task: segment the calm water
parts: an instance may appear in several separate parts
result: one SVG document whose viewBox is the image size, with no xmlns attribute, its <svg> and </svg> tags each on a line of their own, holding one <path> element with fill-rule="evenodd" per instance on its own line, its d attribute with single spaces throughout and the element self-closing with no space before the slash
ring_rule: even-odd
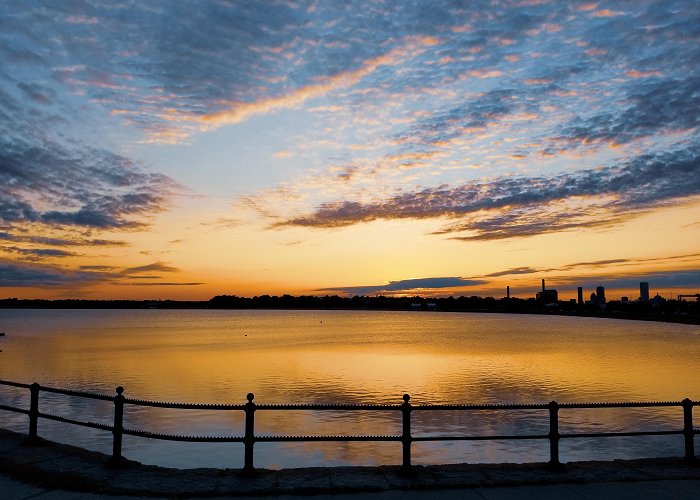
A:
<svg viewBox="0 0 700 500">
<path fill-rule="evenodd" d="M 401 403 L 401 395 L 409 392 L 413 404 L 626 401 L 700 399 L 700 328 L 695 326 L 566 317 L 414 312 L 314 311 L 0 310 L 0 350 L 0 379 L 114 394 L 114 387 L 124 385 L 128 397 L 163 401 L 244 403 L 247 392 L 254 392 L 256 403 Z M 341 443 L 281 444 L 258 443 L 255 447 L 255 465 L 267 468 L 351 464 L 365 465 L 401 463 L 400 443 Z M 400 434 L 400 415 L 257 411 L 257 434 Z M 413 412 L 413 435 L 547 433 L 547 412 L 522 412 L 507 413 Z M 124 456 L 141 462 L 176 467 L 242 467 L 242 445 L 171 443 L 125 436 Z M 199 435 L 243 435 L 243 413 L 145 409 L 127 406 L 125 426 L 157 432 Z M 547 441 L 452 443 L 413 444 L 414 463 L 547 461 Z M 678 429 L 683 426 L 680 408 L 644 410 L 561 410 L 561 432 Z M 682 436 L 655 438 L 617 438 L 561 441 L 562 461 L 671 455 L 683 455 Z M 111 424 L 112 404 L 42 394 L 42 411 Z M 107 433 L 40 420 L 39 435 L 110 454 L 112 437 Z M 28 391 L 0 387 L 0 402 L 28 406 Z M 2 426 L 27 433 L 27 417 L 2 412 Z"/>
</svg>

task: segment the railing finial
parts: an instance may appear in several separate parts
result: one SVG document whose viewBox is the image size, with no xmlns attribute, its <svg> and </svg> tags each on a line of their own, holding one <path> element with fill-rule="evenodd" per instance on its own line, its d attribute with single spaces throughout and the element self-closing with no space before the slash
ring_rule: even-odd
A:
<svg viewBox="0 0 700 500">
<path fill-rule="evenodd" d="M 248 402 L 252 402 L 254 398 L 254 394 L 252 393 L 248 393 L 246 397 L 248 401 Z"/>
</svg>

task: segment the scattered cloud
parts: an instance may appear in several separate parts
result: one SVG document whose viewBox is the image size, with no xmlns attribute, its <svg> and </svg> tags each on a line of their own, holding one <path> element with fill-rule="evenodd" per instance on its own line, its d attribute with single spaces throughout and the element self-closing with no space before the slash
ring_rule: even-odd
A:
<svg viewBox="0 0 700 500">
<path fill-rule="evenodd" d="M 398 193 L 386 199 L 366 203 L 347 201 L 326 203 L 310 214 L 279 221 L 273 227 L 299 226 L 303 227 L 334 228 L 378 220 L 415 219 L 447 219 L 457 220 L 446 225 L 437 234 L 471 233 L 454 237 L 467 240 L 485 240 L 529 236 L 577 228 L 610 226 L 656 207 L 678 202 L 688 197 L 700 195 L 700 148 L 690 148 L 683 150 L 641 155 L 617 166 L 561 174 L 549 177 L 504 177 L 485 182 L 478 182 L 455 186 L 439 186 L 406 193 Z M 578 204 L 576 210 L 562 210 L 563 201 Z"/>
<path fill-rule="evenodd" d="M 137 267 L 127 268 L 122 270 L 122 274 L 126 275 L 130 275 L 143 273 L 158 272 L 165 272 L 169 273 L 173 272 L 177 272 L 181 271 L 177 268 L 161 262 L 156 262 L 154 263 Z"/>
<path fill-rule="evenodd" d="M 326 288 L 315 290 L 318 292 L 325 292 L 346 293 L 356 295 L 378 295 L 383 294 L 387 295 L 401 293 L 413 293 L 418 294 L 426 290 L 467 287 L 484 284 L 486 281 L 456 277 L 436 277 L 434 278 L 423 278 L 392 281 L 382 285 L 357 286 Z"/>
<path fill-rule="evenodd" d="M 78 271 L 66 270 L 58 267 L 35 264 L 30 264 L 13 261 L 0 261 L 0 287 L 65 287 L 69 286 L 76 287 L 96 283 L 102 279 L 101 274 L 84 271 Z"/>
</svg>

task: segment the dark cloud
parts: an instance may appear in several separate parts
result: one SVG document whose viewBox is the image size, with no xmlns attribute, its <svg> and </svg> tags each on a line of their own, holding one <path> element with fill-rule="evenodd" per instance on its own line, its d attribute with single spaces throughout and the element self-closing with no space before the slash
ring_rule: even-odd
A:
<svg viewBox="0 0 700 500">
<path fill-rule="evenodd" d="M 483 240 L 535 235 L 575 228 L 608 226 L 661 205 L 677 202 L 687 197 L 700 194 L 700 146 L 661 153 L 641 155 L 617 166 L 567 173 L 549 177 L 506 177 L 487 182 L 472 183 L 454 187 L 440 186 L 407 193 L 400 193 L 386 200 L 369 203 L 346 201 L 323 204 L 313 213 L 279 222 L 274 227 L 293 226 L 329 228 L 346 226 L 375 220 L 445 218 L 460 220 L 444 227 L 442 234 L 468 231 L 473 234 L 458 237 L 465 239 Z M 551 203 L 575 199 L 587 199 L 586 206 L 579 211 L 563 212 Z M 605 196 L 614 197 L 613 201 L 595 201 Z"/>
<path fill-rule="evenodd" d="M 28 83 L 20 82 L 17 87 L 24 92 L 26 96 L 33 101 L 40 104 L 50 104 L 55 99 L 57 95 L 55 90 L 49 87 L 46 87 L 36 83 Z"/>
<path fill-rule="evenodd" d="M 107 272 L 109 271 L 113 271 L 117 268 L 113 266 L 103 265 L 83 265 L 78 267 L 80 268 L 78 269 L 85 271 L 103 271 Z"/>
<path fill-rule="evenodd" d="M 484 128 L 488 125 L 501 120 L 515 111 L 531 111 L 537 109 L 537 104 L 524 102 L 520 98 L 524 92 L 514 89 L 497 89 L 448 109 L 432 113 L 430 117 L 421 120 L 412 128 L 393 138 L 402 143 L 432 144 L 450 140 L 463 134 L 464 129 Z"/>
<path fill-rule="evenodd" d="M 59 287 L 88 285 L 99 281 L 103 279 L 102 274 L 83 271 L 78 271 L 66 270 L 61 268 L 36 264 L 29 264 L 14 262 L 0 261 L 0 287 Z"/>
<path fill-rule="evenodd" d="M 562 134 L 553 139 L 553 145 L 546 151 L 553 151 L 557 149 L 569 149 L 590 143 L 605 142 L 623 144 L 640 138 L 667 132 L 690 130 L 700 126 L 700 116 L 697 112 L 700 107 L 700 77 L 687 77 L 683 79 L 665 79 L 632 86 L 628 91 L 624 107 L 606 111 L 586 118 L 577 118 L 563 129 Z"/>
<path fill-rule="evenodd" d="M 422 290 L 431 289 L 457 288 L 484 284 L 486 281 L 454 277 L 437 277 L 435 278 L 423 278 L 392 281 L 387 284 L 381 285 L 357 286 L 347 287 L 324 288 L 315 291 L 322 292 L 326 292 L 347 293 L 355 295 L 392 294 L 403 292 L 413 292 L 417 293 Z"/>
<path fill-rule="evenodd" d="M 532 274 L 538 272 L 538 270 L 534 268 L 528 267 L 516 267 L 518 268 L 513 268 L 484 275 L 485 278 L 489 278 L 496 277 L 512 275 L 525 274 Z"/>
<path fill-rule="evenodd" d="M 19 254 L 28 259 L 33 260 L 48 257 L 58 258 L 79 256 L 80 254 L 68 251 L 57 249 L 35 248 L 24 248 L 13 246 L 0 246 L 0 251 Z"/>
<path fill-rule="evenodd" d="M 631 264 L 635 265 L 658 262 L 672 263 L 677 266 L 687 265 L 686 262 L 696 262 L 700 256 L 700 253 L 690 253 L 692 254 L 670 255 L 659 257 L 638 257 L 618 258 L 589 261 L 576 262 L 554 267 L 543 268 L 521 267 L 512 268 L 487 274 L 482 277 L 486 278 L 520 274 L 530 274 L 550 272 L 575 270 L 581 268 L 587 269 L 596 268 L 617 267 L 621 265 L 626 265 Z"/>
<path fill-rule="evenodd" d="M 32 111 L 2 92 L 0 87 L 0 115 L 5 115 L 8 119 L 0 121 L 0 223 L 11 226 L 26 223 L 101 229 L 132 229 L 144 226 L 143 219 L 165 209 L 173 195 L 180 189 L 174 181 L 165 175 L 147 172 L 142 166 L 124 157 L 105 150 L 79 145 L 68 146 L 45 136 L 40 119 L 49 115 Z M 3 102 L 13 104 L 3 106 Z"/>
<path fill-rule="evenodd" d="M 114 285 L 161 286 L 193 286 L 205 284 L 200 282 L 170 282 L 154 281 L 161 278 L 160 276 L 139 274 L 152 271 L 169 272 L 176 272 L 178 269 L 163 263 L 157 262 L 149 265 L 120 270 L 113 266 L 99 265 L 84 265 L 75 270 L 67 269 L 59 266 L 27 262 L 14 262 L 0 259 L 0 287 L 30 287 L 53 288 L 69 288 L 73 290 L 77 287 L 102 283 Z M 18 250 L 31 256 L 35 251 L 39 254 L 45 252 L 54 257 L 53 250 L 23 250 Z M 155 280 L 146 282 L 133 280 Z M 25 255 L 24 260 L 31 260 Z"/>
<path fill-rule="evenodd" d="M 129 245 L 126 242 L 118 240 L 92 239 L 83 237 L 61 238 L 56 238 L 40 236 L 35 236 L 16 234 L 4 231 L 0 231 L 0 240 L 22 243 L 29 243 L 41 245 L 57 246 L 61 247 L 70 246 L 86 246 L 121 247 Z M 14 228 L 15 231 L 21 231 L 17 228 Z"/>
<path fill-rule="evenodd" d="M 111 283 L 117 285 L 142 286 L 194 286 L 203 285 L 207 283 L 201 282 L 130 282 L 126 283 Z"/>
<path fill-rule="evenodd" d="M 154 263 L 137 267 L 127 268 L 122 270 L 122 274 L 126 275 L 131 274 L 147 273 L 155 271 L 158 272 L 176 272 L 181 271 L 177 268 L 161 262 L 156 262 Z"/>
</svg>

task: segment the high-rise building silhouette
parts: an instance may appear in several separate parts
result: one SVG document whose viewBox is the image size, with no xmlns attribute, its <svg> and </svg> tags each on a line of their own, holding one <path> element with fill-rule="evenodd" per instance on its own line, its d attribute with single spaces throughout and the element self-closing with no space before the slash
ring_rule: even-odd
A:
<svg viewBox="0 0 700 500">
<path fill-rule="evenodd" d="M 583 289 L 582 287 L 578 287 L 577 292 L 578 290 L 578 304 L 584 304 L 583 295 Z"/>
<path fill-rule="evenodd" d="M 640 282 L 640 301 L 644 302 L 648 302 L 650 300 L 649 293 L 649 283 L 647 282 Z"/>
<path fill-rule="evenodd" d="M 600 306 L 601 305 L 606 303 L 605 290 L 603 286 L 599 285 L 596 289 L 597 302 Z"/>
</svg>

